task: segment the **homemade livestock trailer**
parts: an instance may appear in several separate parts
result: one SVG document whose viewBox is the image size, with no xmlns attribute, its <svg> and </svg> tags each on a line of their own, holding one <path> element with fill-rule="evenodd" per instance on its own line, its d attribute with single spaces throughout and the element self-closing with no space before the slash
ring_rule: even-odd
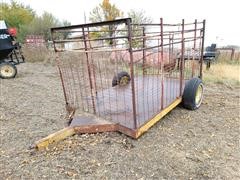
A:
<svg viewBox="0 0 240 180">
<path fill-rule="evenodd" d="M 110 21 L 86 24 L 52 28 L 51 30 L 55 52 L 65 100 L 68 122 L 68 127 L 37 142 L 35 147 L 39 148 L 44 147 L 51 143 L 59 140 L 75 133 L 92 133 L 110 131 L 119 131 L 133 138 L 138 138 L 170 111 L 178 105 L 182 103 L 185 108 L 193 110 L 198 108 L 201 104 L 203 96 L 203 84 L 201 80 L 202 74 L 205 21 L 199 22 L 196 20 L 192 23 L 187 23 L 183 20 L 177 24 L 170 24 L 164 23 L 162 18 L 156 24 L 133 24 L 129 18 Z M 186 52 L 191 52 L 191 57 L 187 58 Z M 64 48 L 67 42 L 69 48 Z"/>
</svg>

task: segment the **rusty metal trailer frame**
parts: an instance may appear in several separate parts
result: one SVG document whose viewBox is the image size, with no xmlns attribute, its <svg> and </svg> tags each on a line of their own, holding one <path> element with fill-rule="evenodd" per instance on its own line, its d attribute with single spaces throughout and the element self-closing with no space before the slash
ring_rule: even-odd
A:
<svg viewBox="0 0 240 180">
<path fill-rule="evenodd" d="M 119 131 L 133 138 L 138 138 L 169 112 L 182 102 L 182 98 L 185 82 L 194 77 L 202 77 L 203 56 L 205 29 L 205 20 L 201 22 L 185 23 L 184 19 L 179 24 L 164 24 L 161 17 L 160 22 L 155 24 L 132 24 L 130 17 L 118 20 L 78 25 L 52 28 L 51 30 L 55 52 L 65 100 L 69 126 L 62 130 L 36 142 L 34 146 L 40 149 L 46 147 L 50 144 L 58 141 L 76 133 L 90 133 Z M 120 69 L 125 69 L 129 74 L 130 79 L 127 85 L 112 87 L 108 77 L 112 68 L 116 78 Z M 194 54 L 186 60 L 186 49 L 189 49 Z M 63 54 L 66 53 L 79 53 L 72 57 Z M 70 48 L 66 48 L 66 43 L 72 43 Z M 196 52 L 200 58 L 195 59 Z M 81 108 L 81 114 L 76 113 Z M 136 56 L 141 57 L 136 61 Z M 147 94 L 150 90 L 152 94 Z"/>
</svg>

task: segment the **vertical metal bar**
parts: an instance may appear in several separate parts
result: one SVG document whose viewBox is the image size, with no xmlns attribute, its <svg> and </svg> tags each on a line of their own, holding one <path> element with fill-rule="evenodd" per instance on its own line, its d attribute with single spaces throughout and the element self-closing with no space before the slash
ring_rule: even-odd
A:
<svg viewBox="0 0 240 180">
<path fill-rule="evenodd" d="M 142 101 L 144 109 L 144 119 L 146 119 L 145 114 L 146 110 L 145 112 L 145 102 L 147 102 L 143 100 L 146 99 L 148 98 L 145 96 L 145 87 L 146 85 L 144 77 L 145 79 L 144 75 L 148 72 L 145 71 L 148 71 L 144 68 L 146 68 L 145 62 L 146 64 L 146 49 L 145 51 L 146 44 L 146 40 L 145 35 L 146 37 L 145 31 L 145 27 L 143 27 L 143 47 L 142 45 L 143 51 L 143 63 L 142 67 L 143 75 L 142 81 L 143 85 L 143 90 L 142 90 L 143 92 Z"/>
<path fill-rule="evenodd" d="M 180 62 L 181 60 L 180 65 L 180 89 L 179 96 L 183 95 L 182 94 L 183 85 L 184 73 L 184 60 L 185 62 L 184 57 L 184 19 L 182 19 L 182 25 L 181 40 L 181 57 Z"/>
<path fill-rule="evenodd" d="M 174 61 L 170 63 L 173 63 L 173 67 L 172 71 L 174 71 L 175 71 L 176 63 L 176 58 L 174 54 L 174 43 L 173 45 L 174 39 L 174 34 L 172 34 L 171 41 L 171 49 L 172 61 Z M 170 95 L 172 102 L 175 98 L 175 88 L 174 83 L 175 85 L 174 80 L 174 73 L 172 72 L 171 73 L 172 76 L 170 78 L 170 74 L 169 74 L 171 85 L 171 97 Z"/>
<path fill-rule="evenodd" d="M 93 93 L 93 85 L 91 75 L 91 69 L 89 61 L 89 55 L 87 51 L 88 50 L 87 45 L 87 43 L 85 35 L 84 27 L 82 27 L 83 38 L 84 42 L 85 50 L 87 52 L 85 52 L 87 63 L 88 74 L 90 83 L 91 93 L 92 102 L 94 114 L 96 114 L 95 103 Z"/>
<path fill-rule="evenodd" d="M 143 27 L 143 65 L 142 67 L 143 73 L 144 76 L 146 74 L 145 70 L 146 72 L 145 68 L 147 66 L 145 65 L 146 61 L 146 53 L 145 49 L 146 45 L 146 41 L 145 36 L 146 36 L 145 31 L 145 27 Z"/>
<path fill-rule="evenodd" d="M 174 58 L 174 61 L 176 61 L 176 57 L 175 59 L 173 52 L 174 54 L 174 34 L 172 34 L 171 41 L 172 48 L 171 46 L 172 61 Z"/>
<path fill-rule="evenodd" d="M 160 26 L 161 32 L 160 30 L 161 36 L 161 109 L 165 108 L 164 107 L 164 68 L 163 53 L 163 18 L 160 18 L 160 24 L 161 28 Z"/>
<path fill-rule="evenodd" d="M 202 74 L 203 62 L 203 58 L 204 46 L 205 32 L 205 26 L 206 20 L 203 20 L 202 36 L 202 43 L 201 52 L 200 67 L 200 75 L 199 75 L 202 80 Z"/>
<path fill-rule="evenodd" d="M 201 30 L 200 28 L 199 33 L 198 40 L 199 38 L 198 50 L 200 53 L 200 57 L 198 61 L 198 72 L 197 73 L 200 78 L 200 68 L 201 54 L 202 40 L 202 28 Z"/>
<path fill-rule="evenodd" d="M 194 76 L 195 72 L 195 58 L 196 44 L 196 39 L 197 25 L 197 21 L 195 18 L 194 27 L 194 45 L 193 49 L 194 55 L 193 53 L 192 67 L 192 78 Z"/>
<path fill-rule="evenodd" d="M 63 79 L 63 77 L 59 62 L 59 58 L 58 53 L 56 59 L 57 57 L 57 65 L 59 72 L 60 77 L 63 90 L 64 97 L 66 104 L 67 106 L 68 104 L 68 102 L 66 92 L 65 85 Z"/>
<path fill-rule="evenodd" d="M 169 55 L 168 59 L 169 58 L 168 62 L 170 65 L 171 59 L 171 35 L 169 35 Z"/>
<path fill-rule="evenodd" d="M 159 36 L 157 36 L 157 41 L 158 45 L 157 50 L 157 82 L 156 80 L 157 88 L 157 97 L 154 96 L 153 101 L 154 99 L 154 98 L 158 98 L 157 105 L 157 112 L 159 111 L 159 107 L 161 110 L 161 76 L 159 76 L 160 74 L 160 50 L 161 52 L 160 48 L 161 46 L 160 42 L 161 44 L 160 39 L 160 33 L 161 27 L 159 30 Z M 155 63 L 154 61 L 153 63 Z"/>
<path fill-rule="evenodd" d="M 97 94 L 97 88 L 96 79 L 96 75 L 94 63 L 93 59 L 92 55 L 93 57 L 92 53 L 90 53 L 90 57 L 91 63 L 93 69 L 92 70 L 93 78 L 93 82 L 95 93 L 96 96 Z M 86 41 L 87 39 L 90 49 L 93 49 L 91 44 L 90 37 L 90 31 L 88 26 L 87 31 L 87 36 L 86 36 L 87 38 Z"/>
<path fill-rule="evenodd" d="M 131 79 L 132 95 L 132 100 L 133 112 L 134 124 L 134 128 L 137 129 L 137 125 L 136 110 L 136 105 L 135 90 L 134 73 L 133 59 L 132 44 L 132 36 L 131 23 L 131 19 L 127 19 L 128 36 L 129 47 L 130 59 L 130 69 Z"/>
</svg>

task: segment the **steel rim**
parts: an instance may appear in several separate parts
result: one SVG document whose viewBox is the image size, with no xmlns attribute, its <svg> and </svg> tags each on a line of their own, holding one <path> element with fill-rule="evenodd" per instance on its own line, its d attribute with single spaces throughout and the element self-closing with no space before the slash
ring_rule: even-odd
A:
<svg viewBox="0 0 240 180">
<path fill-rule="evenodd" d="M 200 84 L 197 89 L 195 99 L 195 103 L 198 108 L 201 104 L 203 96 L 203 86 L 204 85 Z"/>
<path fill-rule="evenodd" d="M 14 73 L 14 68 L 9 65 L 3 65 L 5 66 L 1 67 L 0 71 L 2 76 L 5 77 L 11 77 Z"/>
<path fill-rule="evenodd" d="M 119 84 L 122 85 L 127 85 L 129 82 L 129 78 L 126 76 L 125 76 L 121 78 Z"/>
</svg>

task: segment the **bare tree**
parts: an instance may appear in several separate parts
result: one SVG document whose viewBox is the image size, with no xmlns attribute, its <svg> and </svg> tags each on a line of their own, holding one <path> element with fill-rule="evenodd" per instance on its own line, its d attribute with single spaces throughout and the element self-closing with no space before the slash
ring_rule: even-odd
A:
<svg viewBox="0 0 240 180">
<path fill-rule="evenodd" d="M 119 9 L 113 4 L 110 3 L 109 0 L 103 0 L 103 2 L 101 3 L 90 12 L 90 21 L 93 22 L 109 21 L 114 20 L 123 16 L 123 12 Z M 116 25 L 110 25 L 109 24 L 108 29 L 102 29 L 103 31 L 105 30 L 109 36 L 111 38 L 112 38 L 115 32 L 117 27 Z M 113 40 L 111 39 L 109 42 L 110 45 L 113 45 Z"/>
<path fill-rule="evenodd" d="M 133 36 L 143 36 L 143 30 L 139 24 L 145 24 L 152 23 L 152 18 L 145 15 L 145 11 L 141 10 L 140 11 L 130 10 L 128 13 L 128 18 L 129 16 L 132 20 L 132 24 L 133 24 L 132 28 Z M 135 48 L 139 48 L 143 46 L 142 38 L 141 37 L 139 41 L 139 39 L 137 40 L 133 40 L 132 42 L 133 44 L 131 45 Z"/>
</svg>

